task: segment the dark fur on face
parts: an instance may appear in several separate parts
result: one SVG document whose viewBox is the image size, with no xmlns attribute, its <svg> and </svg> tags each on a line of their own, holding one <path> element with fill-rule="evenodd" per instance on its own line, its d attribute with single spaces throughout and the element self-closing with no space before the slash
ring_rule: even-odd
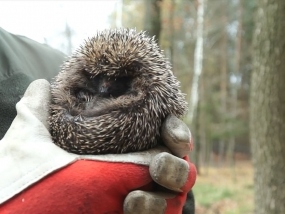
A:
<svg viewBox="0 0 285 214">
<path fill-rule="evenodd" d="M 160 125 L 167 115 L 173 114 L 178 117 L 185 113 L 186 107 L 185 97 L 179 89 L 179 84 L 171 71 L 170 66 L 153 38 L 147 37 L 144 33 L 126 29 L 119 30 L 108 30 L 101 32 L 84 43 L 64 64 L 60 73 L 52 85 L 52 99 L 50 111 L 50 130 L 55 144 L 70 152 L 84 154 L 121 153 L 144 150 L 156 146 L 160 136 Z"/>
</svg>

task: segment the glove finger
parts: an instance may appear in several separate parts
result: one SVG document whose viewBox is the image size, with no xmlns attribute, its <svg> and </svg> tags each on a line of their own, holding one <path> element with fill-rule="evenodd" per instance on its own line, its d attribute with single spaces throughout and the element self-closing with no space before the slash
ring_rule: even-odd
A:
<svg viewBox="0 0 285 214">
<path fill-rule="evenodd" d="M 191 133 L 186 124 L 182 121 L 173 115 L 169 115 L 165 120 L 163 124 L 162 123 L 162 128 L 161 132 L 163 141 L 166 146 L 170 149 L 172 153 L 178 157 L 182 158 L 189 154 L 193 147 L 193 142 L 192 138 Z"/>
<path fill-rule="evenodd" d="M 138 190 L 129 193 L 124 202 L 124 214 L 134 214 L 132 213 L 141 214 L 166 214 L 181 213 L 187 197 L 187 193 L 181 193 L 177 194 L 165 189 L 158 192 L 149 192 Z"/>
<path fill-rule="evenodd" d="M 48 124 L 47 119 L 49 115 L 49 111 L 50 93 L 50 85 L 48 81 L 43 79 L 39 79 L 32 82 L 28 87 L 22 99 L 19 101 L 20 105 L 24 105 L 28 107 L 32 114 L 36 116 L 45 126 L 46 127 L 48 127 Z"/>
<path fill-rule="evenodd" d="M 191 189 L 195 182 L 196 178 L 196 169 L 194 165 L 188 161 L 188 156 L 185 157 L 186 160 L 176 157 L 175 156 L 165 152 L 164 152 L 155 156 L 152 160 L 149 168 L 150 174 L 153 180 L 160 185 L 168 189 L 178 192 L 186 191 L 187 193 Z"/>
<path fill-rule="evenodd" d="M 170 197 L 174 197 L 174 195 L 169 195 L 161 193 L 148 192 L 139 190 L 137 190 L 129 193 L 125 199 L 124 204 L 124 214 L 134 214 L 132 213 L 141 214 L 164 214 L 167 206 L 166 200 L 165 199 Z"/>
</svg>

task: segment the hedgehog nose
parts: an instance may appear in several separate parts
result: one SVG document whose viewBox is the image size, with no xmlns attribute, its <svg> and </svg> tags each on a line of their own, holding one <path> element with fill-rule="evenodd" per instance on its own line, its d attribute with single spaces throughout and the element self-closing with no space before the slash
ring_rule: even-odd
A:
<svg viewBox="0 0 285 214">
<path fill-rule="evenodd" d="M 99 90 L 100 95 L 104 97 L 108 97 L 109 95 L 109 87 L 103 86 L 101 86 Z"/>
</svg>

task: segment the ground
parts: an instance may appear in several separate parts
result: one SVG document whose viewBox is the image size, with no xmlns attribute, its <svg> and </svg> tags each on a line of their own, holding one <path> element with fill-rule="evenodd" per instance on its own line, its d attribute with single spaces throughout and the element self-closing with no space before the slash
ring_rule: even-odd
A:
<svg viewBox="0 0 285 214">
<path fill-rule="evenodd" d="M 253 214 L 253 170 L 252 165 L 250 161 L 240 161 L 236 163 L 234 168 L 228 167 L 208 167 L 210 168 L 202 167 L 201 170 L 201 175 L 198 176 L 196 183 L 193 189 L 195 195 L 196 201 L 196 214 Z"/>
</svg>

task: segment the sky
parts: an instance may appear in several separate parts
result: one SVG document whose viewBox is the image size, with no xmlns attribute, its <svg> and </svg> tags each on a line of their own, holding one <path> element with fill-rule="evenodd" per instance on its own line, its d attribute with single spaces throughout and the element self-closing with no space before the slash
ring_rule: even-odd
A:
<svg viewBox="0 0 285 214">
<path fill-rule="evenodd" d="M 73 32 L 72 43 L 73 50 L 81 44 L 83 40 L 95 34 L 97 30 L 102 30 L 110 27 L 109 17 L 116 8 L 118 0 L 111 0 L 75 1 L 0 1 L 0 27 L 11 33 L 16 34 L 23 35 L 41 43 L 46 43 L 55 48 L 65 52 L 66 40 L 64 33 L 66 24 L 67 22 Z"/>
</svg>

